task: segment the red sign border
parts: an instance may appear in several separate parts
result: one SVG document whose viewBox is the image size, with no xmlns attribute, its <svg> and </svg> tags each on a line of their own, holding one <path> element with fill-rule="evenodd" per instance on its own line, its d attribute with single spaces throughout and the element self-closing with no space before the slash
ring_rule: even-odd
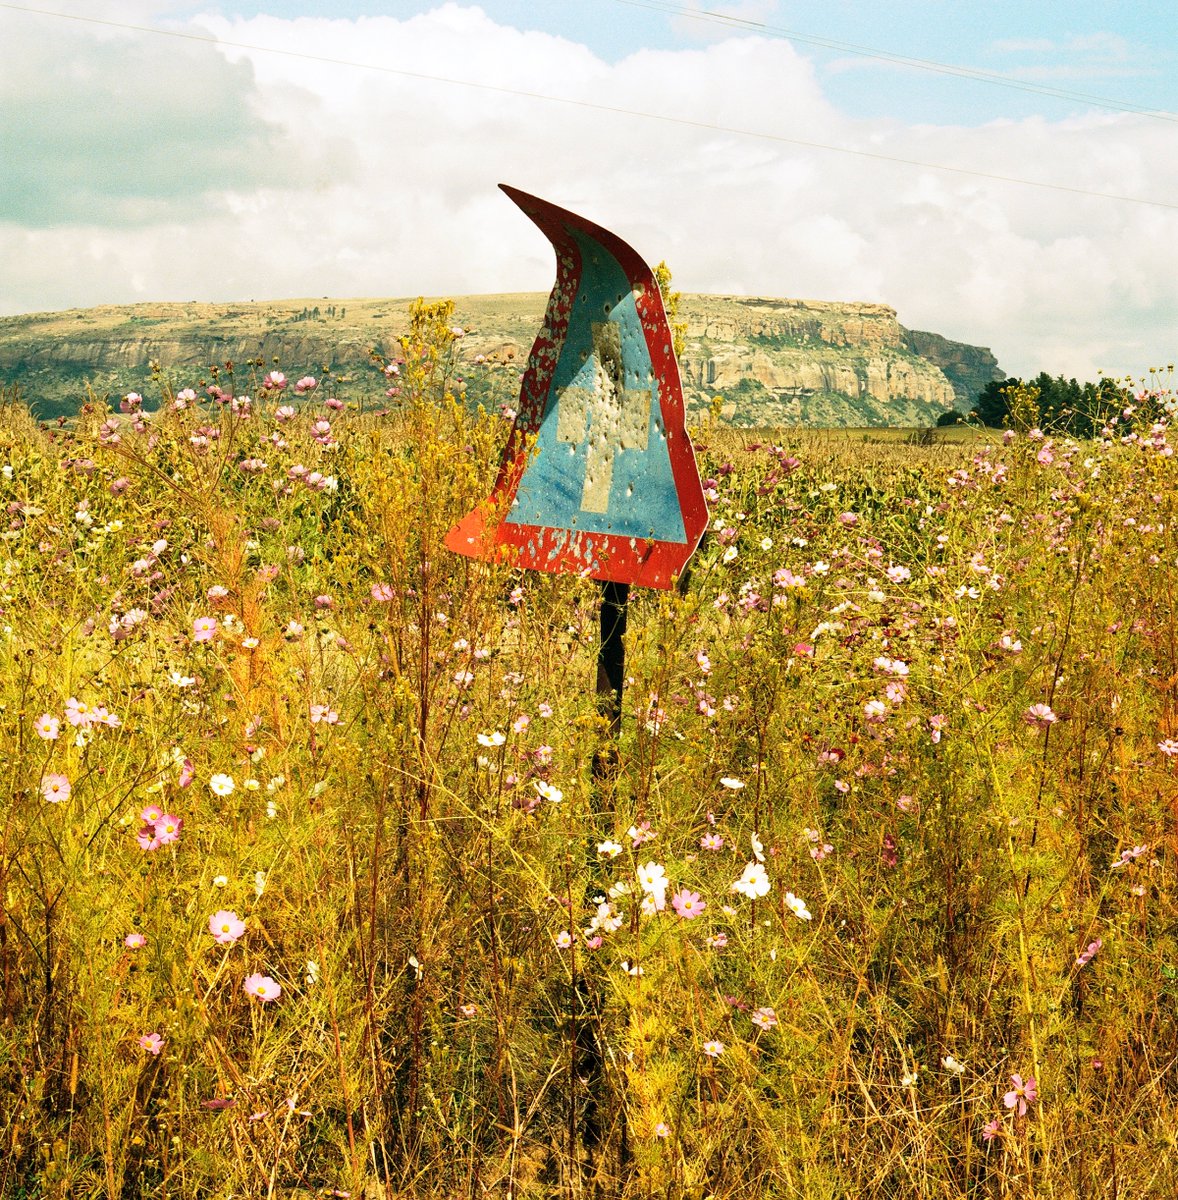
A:
<svg viewBox="0 0 1178 1200">
<path fill-rule="evenodd" d="M 708 513 L 692 445 L 686 433 L 683 393 L 669 325 L 658 285 L 649 267 L 629 245 L 602 227 L 564 209 L 505 184 L 498 185 L 544 233 L 557 253 L 557 278 L 548 302 L 544 324 L 533 345 L 521 387 L 519 407 L 490 499 L 455 525 L 444 541 L 453 552 L 481 558 L 498 557 L 494 548 L 501 545 L 506 560 L 521 567 L 669 590 L 695 550 L 707 526 Z M 573 231 L 595 240 L 618 262 L 631 286 L 658 389 L 661 418 L 686 537 L 685 543 L 505 522 L 542 420 L 554 372 L 567 334 L 572 307 L 582 278 L 582 262 Z"/>
</svg>

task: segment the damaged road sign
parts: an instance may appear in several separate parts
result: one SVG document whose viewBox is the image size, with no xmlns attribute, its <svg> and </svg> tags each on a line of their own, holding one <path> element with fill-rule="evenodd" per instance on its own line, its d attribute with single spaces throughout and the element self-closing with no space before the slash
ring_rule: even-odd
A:
<svg viewBox="0 0 1178 1200">
<path fill-rule="evenodd" d="M 445 543 L 450 550 L 473 557 L 502 559 L 520 567 L 649 587 L 670 588 L 695 550 L 707 524 L 707 509 L 691 443 L 686 433 L 683 394 L 669 325 L 656 279 L 641 258 L 621 239 L 579 216 L 502 184 L 501 188 L 546 235 L 557 253 L 557 278 L 523 378 L 517 415 L 490 498 L 452 528 Z"/>
</svg>

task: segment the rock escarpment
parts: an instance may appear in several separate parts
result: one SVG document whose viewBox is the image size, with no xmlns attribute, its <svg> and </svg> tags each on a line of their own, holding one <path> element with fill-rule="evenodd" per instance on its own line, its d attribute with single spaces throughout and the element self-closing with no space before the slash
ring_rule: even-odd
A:
<svg viewBox="0 0 1178 1200">
<path fill-rule="evenodd" d="M 701 410 L 718 403 L 724 418 L 741 425 L 927 425 L 952 407 L 966 412 L 984 383 L 1002 375 L 988 350 L 903 328 L 888 305 L 689 295 L 681 298 L 680 319 L 687 327 L 681 366 L 688 406 Z M 194 386 L 216 365 L 256 363 L 295 372 L 350 377 L 361 388 L 373 349 L 392 357 L 409 322 L 409 300 L 324 300 L 226 304 L 168 303 L 99 308 L 0 319 L 0 382 L 17 383 L 44 418 L 76 410 L 90 390 L 115 397 L 133 389 L 146 395 L 154 362 L 177 387 Z M 461 371 L 467 375 L 472 399 L 502 399 L 518 389 L 517 377 L 543 319 L 545 297 L 540 294 L 464 297 L 456 300 L 456 319 L 467 332 L 461 344 Z"/>
<path fill-rule="evenodd" d="M 894 308 L 876 304 L 844 304 L 778 299 L 688 296 L 682 300 L 681 317 L 686 324 L 682 371 L 689 397 L 698 404 L 720 396 L 722 415 L 739 424 L 804 424 L 841 425 L 930 424 L 946 410 L 968 410 L 978 389 L 1001 373 L 988 349 L 951 342 L 939 335 L 908 331 L 899 324 Z"/>
</svg>

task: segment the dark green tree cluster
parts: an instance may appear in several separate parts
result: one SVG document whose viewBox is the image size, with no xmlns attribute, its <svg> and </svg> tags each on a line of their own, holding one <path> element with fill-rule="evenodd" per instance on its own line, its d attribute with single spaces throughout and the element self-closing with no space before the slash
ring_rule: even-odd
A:
<svg viewBox="0 0 1178 1200">
<path fill-rule="evenodd" d="M 1133 402 L 1133 395 L 1128 389 L 1109 378 L 1081 384 L 1073 378 L 1053 377 L 1042 371 L 1035 379 L 1024 380 L 1014 377 L 988 383 L 978 395 L 971 413 L 972 418 L 989 427 L 1001 428 L 1009 424 L 1011 398 L 1019 388 L 1032 388 L 1037 391 L 1038 425 L 1044 432 L 1081 438 L 1094 437 L 1111 417 Z"/>
</svg>

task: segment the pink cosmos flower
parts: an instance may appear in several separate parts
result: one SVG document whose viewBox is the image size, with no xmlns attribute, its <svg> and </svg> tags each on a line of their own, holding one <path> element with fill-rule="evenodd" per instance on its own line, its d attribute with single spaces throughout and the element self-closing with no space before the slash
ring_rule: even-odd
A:
<svg viewBox="0 0 1178 1200">
<path fill-rule="evenodd" d="M 984 1141 L 988 1142 L 993 1140 L 998 1134 L 1000 1130 L 1001 1124 L 999 1117 L 994 1117 L 991 1121 L 984 1125 L 981 1135 Z"/>
<path fill-rule="evenodd" d="M 88 727 L 93 721 L 93 709 L 83 701 L 82 702 L 71 696 L 66 703 L 66 719 L 71 726 L 78 727 Z"/>
<path fill-rule="evenodd" d="M 161 1051 L 163 1047 L 164 1041 L 163 1037 L 157 1032 L 152 1032 L 141 1036 L 138 1040 L 138 1046 L 145 1051 L 153 1055 L 158 1055 Z"/>
<path fill-rule="evenodd" d="M 45 712 L 34 722 L 34 729 L 38 736 L 44 740 L 55 740 L 59 737 L 60 729 L 60 719 Z"/>
<path fill-rule="evenodd" d="M 700 840 L 700 845 L 702 849 L 713 851 L 717 851 L 722 849 L 724 843 L 721 835 L 716 832 L 712 832 L 703 836 Z"/>
<path fill-rule="evenodd" d="M 154 824 L 155 835 L 159 845 L 167 845 L 178 841 L 183 823 L 182 819 L 170 814 L 164 814 Z"/>
<path fill-rule="evenodd" d="M 244 980 L 243 987 L 247 993 L 263 1002 L 268 1002 L 277 998 L 281 993 L 281 987 L 273 978 L 259 973 L 253 973 Z"/>
<path fill-rule="evenodd" d="M 1012 1089 L 1005 1094 L 1004 1099 L 1005 1106 L 1009 1109 L 1017 1108 L 1019 1116 L 1025 1116 L 1028 1104 L 1033 1103 L 1037 1098 L 1037 1085 L 1034 1077 L 1030 1076 L 1024 1081 L 1020 1074 L 1016 1073 L 1011 1076 Z"/>
<path fill-rule="evenodd" d="M 778 1023 L 778 1019 L 774 1009 L 768 1006 L 757 1008 L 751 1015 L 751 1021 L 761 1029 L 766 1031 L 775 1027 Z"/>
<path fill-rule="evenodd" d="M 724 1053 L 725 1047 L 721 1041 L 717 1040 L 711 1040 L 703 1043 L 702 1050 L 704 1054 L 714 1059 L 718 1058 Z"/>
<path fill-rule="evenodd" d="M 60 803 L 66 801 L 71 793 L 71 786 L 67 776 L 60 774 L 48 774 L 43 777 L 41 784 L 41 791 L 46 800 L 53 803 Z"/>
<path fill-rule="evenodd" d="M 93 709 L 90 724 L 103 724 L 109 727 L 118 727 L 121 723 L 120 718 L 114 714 L 109 712 L 105 705 L 98 705 Z"/>
<path fill-rule="evenodd" d="M 373 600 L 378 603 L 387 603 L 392 601 L 395 596 L 394 590 L 390 584 L 384 583 L 372 584 L 371 591 L 371 595 Z"/>
<path fill-rule="evenodd" d="M 219 910 L 209 918 L 209 931 L 218 943 L 224 945 L 231 945 L 244 934 L 246 927 L 245 923 L 234 911 L 226 910 Z"/>
<path fill-rule="evenodd" d="M 268 373 L 263 382 L 264 387 L 276 390 L 280 390 L 285 388 L 287 383 L 285 375 L 281 371 L 273 370 Z"/>
<path fill-rule="evenodd" d="M 1096 955 L 1102 947 L 1103 943 L 1102 939 L 1098 938 L 1089 943 L 1085 950 L 1078 955 L 1075 964 L 1078 969 L 1088 964 Z"/>
<path fill-rule="evenodd" d="M 671 897 L 671 905 L 676 914 L 682 919 L 693 919 L 701 915 L 707 906 L 698 893 L 682 888 Z"/>
<path fill-rule="evenodd" d="M 124 939 L 123 943 L 126 948 L 133 950 L 142 948 L 146 943 L 147 939 L 141 932 L 130 932 Z"/>
<path fill-rule="evenodd" d="M 143 821 L 153 826 L 164 814 L 162 807 L 154 803 L 149 803 L 141 812 L 140 816 Z"/>
<path fill-rule="evenodd" d="M 1045 730 L 1058 721 L 1058 717 L 1048 704 L 1038 703 L 1029 707 L 1023 714 L 1023 721 L 1035 728 Z"/>
<path fill-rule="evenodd" d="M 193 641 L 199 643 L 211 641 L 217 632 L 218 623 L 215 617 L 209 616 L 194 618 L 193 625 Z"/>
<path fill-rule="evenodd" d="M 156 833 L 155 824 L 145 824 L 137 833 L 136 838 L 138 845 L 144 850 L 149 852 L 158 849 L 161 843 Z"/>
<path fill-rule="evenodd" d="M 336 725 L 339 721 L 339 717 L 337 712 L 325 704 L 314 704 L 310 706 L 310 723 L 317 724 L 321 722 L 330 725 Z"/>
<path fill-rule="evenodd" d="M 295 385 L 295 390 L 297 394 L 302 394 L 313 389 L 317 386 L 317 380 L 311 376 L 304 376 L 297 381 Z"/>
</svg>

